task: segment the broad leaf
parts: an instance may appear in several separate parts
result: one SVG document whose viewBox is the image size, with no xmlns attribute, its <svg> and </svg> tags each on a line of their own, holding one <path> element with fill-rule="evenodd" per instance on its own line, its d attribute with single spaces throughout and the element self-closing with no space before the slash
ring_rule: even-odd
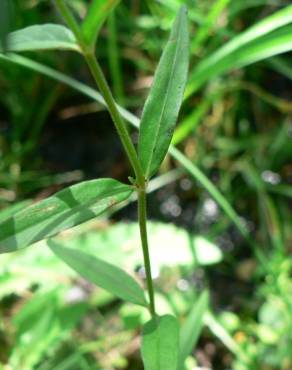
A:
<svg viewBox="0 0 292 370">
<path fill-rule="evenodd" d="M 196 344 L 202 329 L 203 325 L 203 315 L 207 312 L 208 306 L 208 294 L 205 290 L 196 302 L 194 306 L 181 329 L 180 336 L 180 347 L 179 366 L 179 370 L 184 369 L 184 361 L 191 353 Z"/>
<path fill-rule="evenodd" d="M 182 100 L 187 77 L 189 54 L 189 45 L 187 23 L 187 15 L 186 8 L 182 6 L 174 23 L 169 40 L 164 50 L 154 77 L 154 81 L 152 86 L 143 111 L 140 128 L 139 139 L 139 156 L 146 179 L 151 177 L 158 169 L 166 154 L 170 143 Z"/>
<path fill-rule="evenodd" d="M 8 35 L 8 45 L 9 51 L 13 51 L 17 52 L 22 51 L 26 51 L 58 49 L 66 50 L 81 51 L 76 41 L 74 34 L 69 29 L 64 26 L 55 24 L 44 24 L 42 25 L 35 25 L 24 28 L 13 32 Z"/>
<path fill-rule="evenodd" d="M 113 179 L 99 179 L 84 182 L 74 185 L 63 190 L 44 200 L 30 206 L 16 213 L 15 215 L 0 223 L 0 253 L 11 252 L 25 247 L 38 241 L 54 235 L 61 231 L 72 227 L 95 217 L 114 205 L 128 198 L 132 192 L 132 188 Z"/>
<path fill-rule="evenodd" d="M 142 336 L 142 343 L 141 352 L 145 370 L 176 370 L 177 368 L 179 351 L 179 326 L 176 318 L 170 315 L 163 316 L 154 318 L 144 325 Z"/>
<path fill-rule="evenodd" d="M 50 240 L 48 244 L 52 251 L 61 259 L 84 278 L 114 295 L 126 301 L 128 301 L 138 305 L 147 306 L 143 290 L 132 277 L 119 268 L 109 263 L 76 249 L 65 248 Z"/>
<path fill-rule="evenodd" d="M 121 0 L 93 0 L 88 10 L 88 12 L 83 22 L 82 27 L 83 38 L 87 45 L 94 45 L 98 36 L 98 34 L 104 22 L 107 18 L 109 14 L 118 4 Z"/>
</svg>

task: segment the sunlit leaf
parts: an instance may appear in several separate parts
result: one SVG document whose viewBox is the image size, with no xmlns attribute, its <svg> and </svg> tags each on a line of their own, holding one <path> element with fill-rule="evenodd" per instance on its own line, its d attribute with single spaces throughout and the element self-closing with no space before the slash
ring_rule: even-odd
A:
<svg viewBox="0 0 292 370">
<path fill-rule="evenodd" d="M 177 320 L 174 316 L 168 315 L 154 318 L 144 325 L 142 336 L 142 343 L 141 352 L 145 370 L 177 370 L 179 350 L 179 328 Z"/>
<path fill-rule="evenodd" d="M 41 25 L 35 25 L 24 28 L 13 32 L 9 34 L 7 40 L 8 46 L 8 50 L 17 52 L 24 51 L 29 51 L 57 49 L 65 50 L 80 51 L 79 47 L 76 41 L 74 34 L 69 29 L 64 26 L 56 24 L 45 24 Z"/>
<path fill-rule="evenodd" d="M 165 156 L 169 147 L 182 100 L 187 77 L 189 54 L 189 45 L 186 7 L 182 7 L 174 23 L 169 40 L 164 50 L 155 74 L 154 80 L 142 114 L 139 136 L 139 156 L 146 179 L 150 177 L 156 172 Z"/>
<path fill-rule="evenodd" d="M 63 190 L 44 200 L 30 206 L 18 212 L 13 216 L 0 223 L 0 253 L 9 252 L 23 248 L 38 241 L 54 235 L 61 231 L 72 227 L 95 217 L 111 207 L 115 204 L 128 198 L 132 192 L 132 188 L 113 179 L 98 179 L 84 182 L 74 185 Z"/>
<path fill-rule="evenodd" d="M 139 305 L 146 306 L 147 304 L 145 298 L 143 289 L 138 284 L 132 277 L 119 268 L 109 263 L 76 249 L 69 248 L 65 248 L 51 240 L 47 243 L 52 251 L 61 259 L 84 278 L 114 295 L 122 299 Z"/>
<path fill-rule="evenodd" d="M 200 62 L 190 75 L 189 82 L 186 91 L 186 96 L 190 96 L 193 93 L 209 80 L 233 69 L 245 66 L 263 59 L 292 50 L 291 28 L 280 29 L 292 22 L 292 6 L 288 6 L 262 20 L 245 31 L 236 36 L 230 41 Z"/>
</svg>

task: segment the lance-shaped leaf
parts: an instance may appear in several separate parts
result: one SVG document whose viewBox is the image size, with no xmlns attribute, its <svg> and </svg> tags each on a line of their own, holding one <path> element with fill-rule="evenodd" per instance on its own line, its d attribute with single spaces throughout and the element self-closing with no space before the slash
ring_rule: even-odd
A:
<svg viewBox="0 0 292 370">
<path fill-rule="evenodd" d="M 128 301 L 138 305 L 147 306 L 143 289 L 140 286 L 131 276 L 119 268 L 93 256 L 78 250 L 61 246 L 57 243 L 49 239 L 48 244 L 50 248 L 54 253 L 74 270 L 80 274 L 83 277 L 94 284 L 106 290 L 112 294 L 126 301 Z"/>
<path fill-rule="evenodd" d="M 82 30 L 83 38 L 87 45 L 94 45 L 98 36 L 98 34 L 104 22 L 107 18 L 109 14 L 118 4 L 121 0 L 93 0 L 88 10 L 88 12 L 83 22 L 82 26 Z"/>
<path fill-rule="evenodd" d="M 169 146 L 183 97 L 184 90 L 187 78 L 189 55 L 189 45 L 186 8 L 182 7 L 177 16 L 172 29 L 169 40 L 164 50 L 155 74 L 153 83 L 143 111 L 140 128 L 138 149 L 139 151 L 139 156 L 146 179 L 151 177 L 158 169 L 166 154 Z"/>
<path fill-rule="evenodd" d="M 42 25 L 35 25 L 24 28 L 13 32 L 8 35 L 7 40 L 8 50 L 18 52 L 25 51 L 46 50 L 50 50 L 59 49 L 64 50 L 81 51 L 78 45 L 75 37 L 71 30 L 70 30 L 64 26 L 56 24 L 44 24 Z"/>
<path fill-rule="evenodd" d="M 145 370 L 177 370 L 179 351 L 179 326 L 176 318 L 170 315 L 163 316 L 154 318 L 144 325 L 142 335 L 142 343 L 141 352 Z"/>
<path fill-rule="evenodd" d="M 99 179 L 84 182 L 74 185 L 63 190 L 46 199 L 41 201 L 26 208 L 0 223 L 0 253 L 11 252 L 25 247 L 36 242 L 54 235 L 64 230 L 72 227 L 95 217 L 111 207 L 115 204 L 128 198 L 132 192 L 132 188 L 113 179 Z"/>
<path fill-rule="evenodd" d="M 196 344 L 201 332 L 203 325 L 203 315 L 207 312 L 208 308 L 209 297 L 207 290 L 200 295 L 193 308 L 190 312 L 186 320 L 181 329 L 180 334 L 180 348 L 179 365 L 178 370 L 184 370 L 184 361 L 191 353 Z"/>
</svg>

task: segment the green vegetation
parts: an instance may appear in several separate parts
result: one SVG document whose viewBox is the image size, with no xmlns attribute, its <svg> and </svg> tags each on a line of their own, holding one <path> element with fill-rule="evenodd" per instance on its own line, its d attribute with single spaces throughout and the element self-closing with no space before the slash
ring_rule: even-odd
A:
<svg viewBox="0 0 292 370">
<path fill-rule="evenodd" d="M 0 84 L 4 92 L 0 99 L 0 283 L 0 369 L 71 370 L 75 369 L 190 370 L 196 368 L 250 370 L 291 369 L 292 361 L 291 198 L 291 118 L 292 106 L 290 92 L 292 71 L 288 55 L 292 47 L 292 6 L 282 1 L 178 1 L 112 1 L 96 0 L 6 1 L 1 6 L 0 51 Z"/>
</svg>

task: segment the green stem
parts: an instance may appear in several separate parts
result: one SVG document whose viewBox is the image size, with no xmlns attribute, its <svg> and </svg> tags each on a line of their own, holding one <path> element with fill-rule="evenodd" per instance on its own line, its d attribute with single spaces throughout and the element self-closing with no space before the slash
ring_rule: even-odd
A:
<svg viewBox="0 0 292 370">
<path fill-rule="evenodd" d="M 67 24 L 71 30 L 74 34 L 81 48 L 84 49 L 85 44 L 83 40 L 83 38 L 81 34 L 79 25 L 69 9 L 65 3 L 64 0 L 55 0 L 56 5 L 59 11 Z"/>
<path fill-rule="evenodd" d="M 149 296 L 149 309 L 152 316 L 153 317 L 156 315 L 155 310 L 154 291 L 153 287 L 153 283 L 151 271 L 151 266 L 149 252 L 147 233 L 147 226 L 146 221 L 147 223 L 146 198 L 146 193 L 144 189 L 140 189 L 138 192 L 138 216 L 140 232 L 143 254 L 145 270 L 147 283 L 147 287 Z"/>
<path fill-rule="evenodd" d="M 137 154 L 136 150 L 132 142 L 129 134 L 125 124 L 118 110 L 109 87 L 106 81 L 102 71 L 94 55 L 90 53 L 84 55 L 85 58 L 96 83 L 107 105 L 113 121 L 117 130 L 125 150 L 130 161 L 136 176 L 137 181 L 139 186 L 144 187 L 145 183 L 145 179 Z"/>
<path fill-rule="evenodd" d="M 149 308 L 151 315 L 155 316 L 154 292 L 151 271 L 147 234 L 146 189 L 146 184 L 144 174 L 135 148 L 132 142 L 126 126 L 121 115 L 102 71 L 95 57 L 95 51 L 84 42 L 79 26 L 69 9 L 64 2 L 64 0 L 55 0 L 59 10 L 64 19 L 74 34 L 79 44 L 92 75 L 107 105 L 108 110 L 111 116 L 125 150 L 136 176 L 136 184 L 138 195 L 138 215 L 140 232 L 144 261 L 149 299 L 150 303 Z"/>
<path fill-rule="evenodd" d="M 88 47 L 84 41 L 78 24 L 65 3 L 64 0 L 55 0 L 59 10 L 64 19 L 74 34 L 82 50 L 85 59 L 93 77 L 107 105 L 108 109 L 127 155 L 134 171 L 136 177 L 137 183 L 141 188 L 145 188 L 145 178 L 137 154 L 136 150 L 133 144 L 126 126 L 117 108 L 117 106 L 107 82 L 95 56 L 95 51 Z"/>
</svg>

